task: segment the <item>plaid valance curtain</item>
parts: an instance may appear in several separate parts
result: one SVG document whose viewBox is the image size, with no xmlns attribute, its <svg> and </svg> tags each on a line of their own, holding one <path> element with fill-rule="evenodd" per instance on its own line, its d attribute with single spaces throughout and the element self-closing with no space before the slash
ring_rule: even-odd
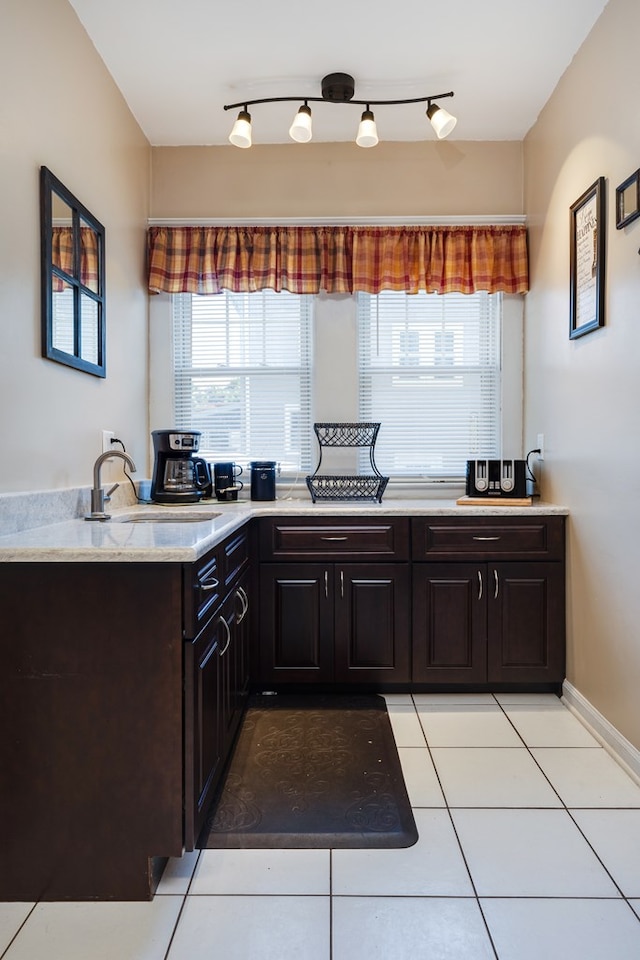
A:
<svg viewBox="0 0 640 960">
<path fill-rule="evenodd" d="M 375 295 L 385 289 L 410 293 L 493 292 L 524 293 L 528 288 L 528 260 L 525 226 L 421 226 L 401 227 L 335 226 L 237 226 L 173 227 L 157 226 L 149 228 L 148 241 L 149 292 L 216 294 L 224 289 L 236 292 L 254 292 L 264 289 L 302 294 L 367 292 Z"/>
<path fill-rule="evenodd" d="M 79 279 L 82 284 L 92 290 L 98 293 L 98 235 L 92 228 L 84 227 L 80 228 L 80 269 L 78 274 L 74 267 L 74 236 L 72 227 L 54 226 L 52 230 L 52 264 L 69 276 Z M 61 292 L 65 287 L 64 281 L 54 273 L 53 280 L 53 292 Z"/>
</svg>

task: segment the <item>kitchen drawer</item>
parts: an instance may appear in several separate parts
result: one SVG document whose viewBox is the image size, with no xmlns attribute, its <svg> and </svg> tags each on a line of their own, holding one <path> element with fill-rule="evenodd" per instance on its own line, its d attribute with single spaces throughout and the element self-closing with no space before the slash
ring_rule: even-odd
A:
<svg viewBox="0 0 640 960">
<path fill-rule="evenodd" d="M 227 590 L 250 563 L 250 548 L 249 525 L 248 523 L 224 540 L 219 548 L 220 570 L 225 595 Z"/>
<path fill-rule="evenodd" d="M 405 518 L 355 518 L 320 517 L 316 519 L 303 519 L 285 518 L 261 520 L 259 531 L 261 561 L 286 560 L 330 561 L 340 558 L 366 558 L 370 560 L 385 560 L 404 561 L 409 559 L 409 520 Z"/>
<path fill-rule="evenodd" d="M 413 518 L 412 525 L 413 560 L 486 559 L 521 559 L 564 560 L 564 516 L 517 517 L 435 517 Z"/>
<path fill-rule="evenodd" d="M 219 547 L 216 547 L 194 564 L 185 564 L 183 569 L 184 615 L 183 631 L 186 638 L 195 638 L 219 605 L 224 596 L 224 584 L 220 561 Z"/>
</svg>

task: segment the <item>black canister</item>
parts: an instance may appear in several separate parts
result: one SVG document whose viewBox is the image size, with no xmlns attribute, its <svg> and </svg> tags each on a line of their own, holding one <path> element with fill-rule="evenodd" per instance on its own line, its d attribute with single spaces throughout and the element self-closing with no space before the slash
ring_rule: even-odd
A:
<svg viewBox="0 0 640 960">
<path fill-rule="evenodd" d="M 251 499 L 261 501 L 276 500 L 276 462 L 270 461 L 253 461 L 250 463 L 251 473 Z"/>
</svg>

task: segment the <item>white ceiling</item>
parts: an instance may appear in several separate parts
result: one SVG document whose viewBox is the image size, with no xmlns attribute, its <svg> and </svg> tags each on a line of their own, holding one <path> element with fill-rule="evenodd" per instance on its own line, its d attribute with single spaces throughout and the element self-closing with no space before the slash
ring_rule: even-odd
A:
<svg viewBox="0 0 640 960">
<path fill-rule="evenodd" d="M 69 0 L 152 145 L 225 144 L 237 111 L 223 111 L 223 104 L 268 96 L 319 96 L 322 76 L 339 70 L 355 77 L 355 99 L 399 99 L 455 91 L 455 96 L 441 104 L 459 118 L 451 140 L 520 140 L 525 136 L 608 0 L 440 0 L 438 4 L 424 0 L 324 0 L 317 6 L 294 0 Z M 436 139 L 420 103 L 412 106 L 374 108 L 380 139 L 404 141 Z M 362 107 L 312 102 L 314 141 L 354 140 Z M 253 143 L 289 142 L 288 131 L 296 104 L 271 104 L 252 107 Z"/>
</svg>

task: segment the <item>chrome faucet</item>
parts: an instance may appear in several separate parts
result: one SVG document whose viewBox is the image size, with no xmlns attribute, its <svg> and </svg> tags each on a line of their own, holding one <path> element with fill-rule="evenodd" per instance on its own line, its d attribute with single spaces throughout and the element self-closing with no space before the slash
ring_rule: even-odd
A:
<svg viewBox="0 0 640 960">
<path fill-rule="evenodd" d="M 124 452 L 117 450 L 103 452 L 96 460 L 93 469 L 93 487 L 91 491 L 91 514 L 85 517 L 88 520 L 106 520 L 110 518 L 110 515 L 104 512 L 105 501 L 109 500 L 112 494 L 119 485 L 118 483 L 114 484 L 106 494 L 102 489 L 100 476 L 102 464 L 109 459 L 116 457 L 123 459 L 129 467 L 131 471 L 136 472 L 136 468 L 135 464 L 129 455 Z"/>
</svg>

